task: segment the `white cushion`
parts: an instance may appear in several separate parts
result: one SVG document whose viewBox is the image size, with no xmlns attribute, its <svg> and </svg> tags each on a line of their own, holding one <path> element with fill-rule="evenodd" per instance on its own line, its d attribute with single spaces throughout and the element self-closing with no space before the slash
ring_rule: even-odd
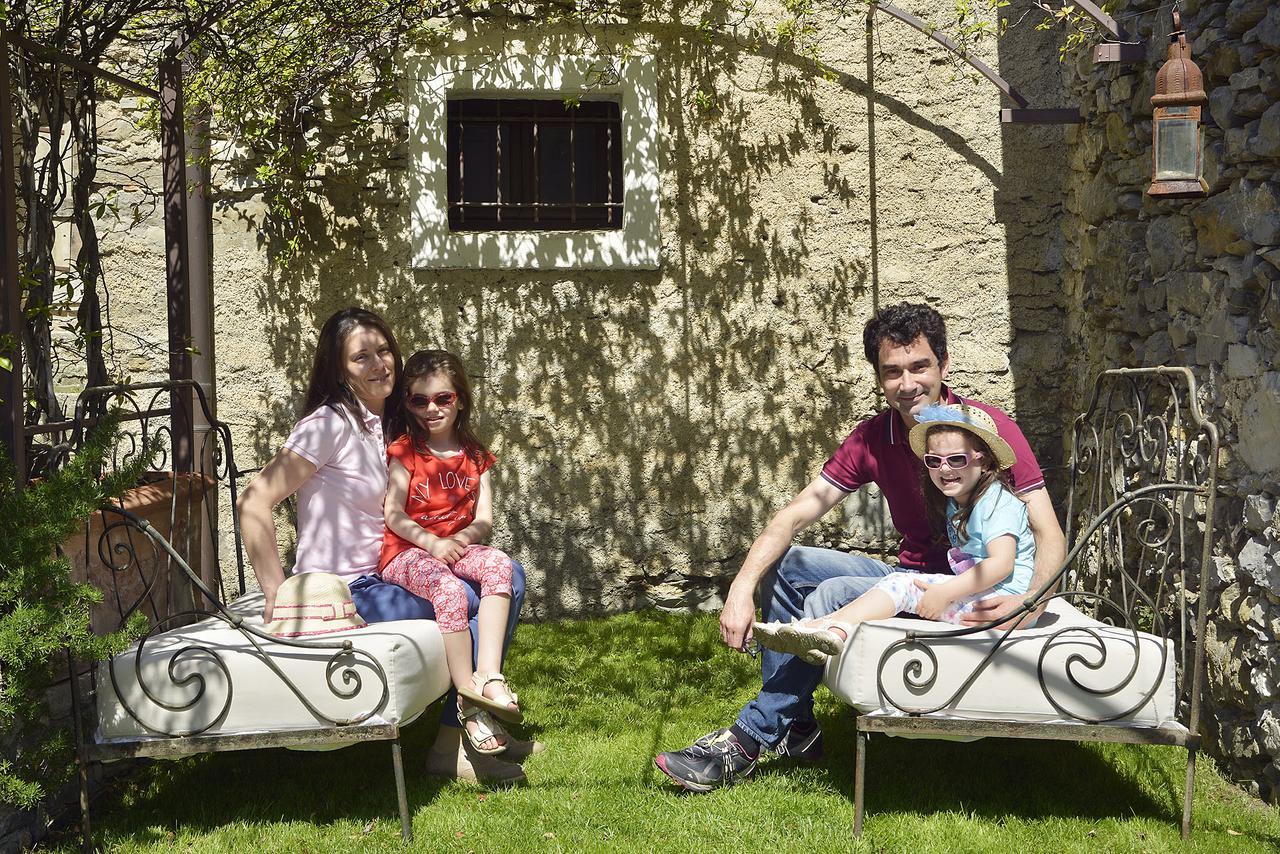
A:
<svg viewBox="0 0 1280 854">
<path fill-rule="evenodd" d="M 144 684 L 155 699 L 171 706 L 191 706 L 186 709 L 167 709 L 150 699 L 139 684 L 135 645 L 113 659 L 117 685 L 113 686 L 109 662 L 98 663 L 98 740 L 133 739 L 164 733 L 236 734 L 329 727 L 335 724 L 314 714 L 272 670 L 245 635 L 220 620 L 210 618 L 151 637 L 145 644 L 140 668 Z M 342 657 L 330 677 L 325 673 L 336 650 L 306 650 L 258 638 L 261 647 L 321 714 L 335 720 L 349 720 L 377 709 L 367 723 L 409 723 L 446 692 L 450 685 L 441 635 L 434 621 L 407 619 L 301 639 L 308 643 L 334 644 L 349 638 L 359 654 Z M 262 594 L 243 596 L 228 606 L 250 625 L 261 628 Z M 388 699 L 379 707 L 383 684 L 368 656 L 377 661 L 387 676 Z M 121 703 L 122 697 L 142 722 L 134 719 Z M 344 699 L 329 688 L 355 693 Z M 359 684 L 344 679 L 345 674 L 359 677 Z M 196 674 L 204 679 L 203 694 L 200 689 Z"/>
<path fill-rule="evenodd" d="M 1123 713 L 1117 724 L 1157 726 L 1174 724 L 1177 710 L 1173 645 L 1153 635 L 1128 631 L 1096 622 L 1062 599 L 1054 599 L 1034 628 L 1013 633 L 964 693 L 936 715 L 969 719 L 1053 722 L 1108 719 Z M 914 619 L 896 618 L 860 624 L 842 653 L 828 661 L 824 681 L 834 694 L 862 713 L 901 714 L 887 698 L 914 710 L 942 705 L 982 662 L 1002 633 L 994 631 L 928 642 L 937 664 L 907 645 L 892 652 L 882 670 L 884 697 L 878 689 L 877 672 L 886 649 L 910 632 L 954 631 L 954 625 Z M 923 669 L 913 680 L 917 685 L 934 677 L 933 685 L 922 689 L 909 688 L 903 671 L 910 661 L 918 661 Z M 1075 655 L 1084 660 L 1070 666 L 1070 674 L 1083 685 L 1095 690 L 1117 689 L 1113 693 L 1093 694 L 1071 683 L 1067 662 Z M 1037 675 L 1041 653 L 1048 697 Z M 1137 655 L 1137 667 L 1132 679 L 1125 681 Z M 1069 626 L 1092 630 L 1060 633 Z M 1060 712 L 1049 700 L 1050 695 L 1065 710 Z M 1142 697 L 1154 687 L 1154 694 L 1143 704 Z M 1096 670 L 1085 664 L 1103 662 Z"/>
</svg>

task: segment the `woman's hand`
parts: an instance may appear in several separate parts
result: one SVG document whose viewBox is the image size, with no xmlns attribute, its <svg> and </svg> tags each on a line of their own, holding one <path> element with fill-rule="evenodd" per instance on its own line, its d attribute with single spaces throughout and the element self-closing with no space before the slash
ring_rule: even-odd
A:
<svg viewBox="0 0 1280 854">
<path fill-rule="evenodd" d="M 273 617 L 273 610 L 279 585 L 277 584 L 262 583 L 261 586 L 264 597 L 263 620 L 264 624 L 272 621 Z"/>
<path fill-rule="evenodd" d="M 453 565 L 463 554 L 466 547 L 460 541 L 450 538 L 443 538 L 437 537 L 428 550 L 432 555 L 448 565 Z"/>
</svg>

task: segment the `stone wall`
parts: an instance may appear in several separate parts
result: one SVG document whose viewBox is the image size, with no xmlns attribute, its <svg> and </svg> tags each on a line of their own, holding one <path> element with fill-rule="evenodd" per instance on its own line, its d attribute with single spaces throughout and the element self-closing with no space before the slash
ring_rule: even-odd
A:
<svg viewBox="0 0 1280 854">
<path fill-rule="evenodd" d="M 1280 6 L 1266 0 L 1180 1 L 1181 12 L 1210 99 L 1205 118 L 1205 176 L 1211 189 L 1206 200 L 1157 202 L 1144 195 L 1151 177 L 1151 93 L 1172 29 L 1169 11 L 1150 1 L 1125 4 L 1120 14 L 1146 13 L 1124 22 L 1147 46 L 1146 62 L 1128 66 L 1092 65 L 1083 54 L 1072 67 L 1071 96 L 1086 105 L 1087 123 L 1071 135 L 1067 207 L 1061 223 L 1068 238 L 1065 269 L 1067 380 L 1078 406 L 1092 376 L 1105 367 L 1171 364 L 1192 367 L 1204 389 L 1211 415 L 1222 431 L 1218 557 L 1209 593 L 1213 604 L 1207 638 L 1209 684 L 1204 717 L 1209 748 L 1247 789 L 1275 801 L 1280 786 L 1280 529 L 1274 517 L 1280 469 L 1280 183 Z"/>
</svg>

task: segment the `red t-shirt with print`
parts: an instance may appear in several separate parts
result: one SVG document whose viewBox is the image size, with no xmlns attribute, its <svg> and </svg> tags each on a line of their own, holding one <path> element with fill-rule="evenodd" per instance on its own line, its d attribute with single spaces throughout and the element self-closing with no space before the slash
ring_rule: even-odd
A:
<svg viewBox="0 0 1280 854">
<path fill-rule="evenodd" d="M 479 460 L 475 453 L 464 451 L 448 457 L 439 457 L 429 451 L 421 452 L 415 449 L 410 436 L 404 435 L 391 443 L 387 450 L 388 462 L 397 461 L 411 474 L 405 511 L 409 518 L 437 537 L 448 537 L 466 528 L 474 521 L 482 474 L 496 462 L 496 457 L 486 451 Z M 386 527 L 378 567 L 383 568 L 400 553 L 416 546 Z"/>
</svg>

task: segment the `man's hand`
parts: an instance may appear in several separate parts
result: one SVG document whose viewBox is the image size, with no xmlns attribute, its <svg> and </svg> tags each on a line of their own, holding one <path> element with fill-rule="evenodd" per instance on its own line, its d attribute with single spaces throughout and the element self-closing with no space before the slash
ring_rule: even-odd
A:
<svg viewBox="0 0 1280 854">
<path fill-rule="evenodd" d="M 445 538 L 437 538 L 431 545 L 429 552 L 438 559 L 451 566 L 460 558 L 465 550 L 464 546 L 456 540 Z"/>
<path fill-rule="evenodd" d="M 818 475 L 785 507 L 776 513 L 753 543 L 729 590 L 721 615 L 721 637 L 728 647 L 745 652 L 752 637 L 752 624 L 755 619 L 755 592 L 761 581 L 786 553 L 796 536 L 846 497 L 846 493 Z"/>
<path fill-rule="evenodd" d="M 982 625 L 1001 619 L 1018 610 L 1026 596 L 1022 595 L 1002 595 L 991 597 L 975 603 L 971 611 L 961 617 L 961 623 L 967 627 Z M 1018 628 L 1030 628 L 1043 612 L 1044 606 L 1040 605 L 1029 613 L 1021 616 L 1018 621 Z M 1009 628 L 1008 623 L 991 627 L 994 628 Z"/>
<path fill-rule="evenodd" d="M 946 583 L 938 583 L 930 584 L 921 579 L 915 579 L 914 582 L 918 588 L 925 590 L 917 609 L 918 615 L 927 619 L 940 620 L 948 607 L 952 604 L 953 600 L 946 590 Z"/>
<path fill-rule="evenodd" d="M 735 585 L 731 585 L 720 618 L 720 629 L 723 642 L 732 649 L 745 651 L 752 636 L 752 627 L 755 617 L 755 603 L 752 591 L 743 592 Z"/>
</svg>

